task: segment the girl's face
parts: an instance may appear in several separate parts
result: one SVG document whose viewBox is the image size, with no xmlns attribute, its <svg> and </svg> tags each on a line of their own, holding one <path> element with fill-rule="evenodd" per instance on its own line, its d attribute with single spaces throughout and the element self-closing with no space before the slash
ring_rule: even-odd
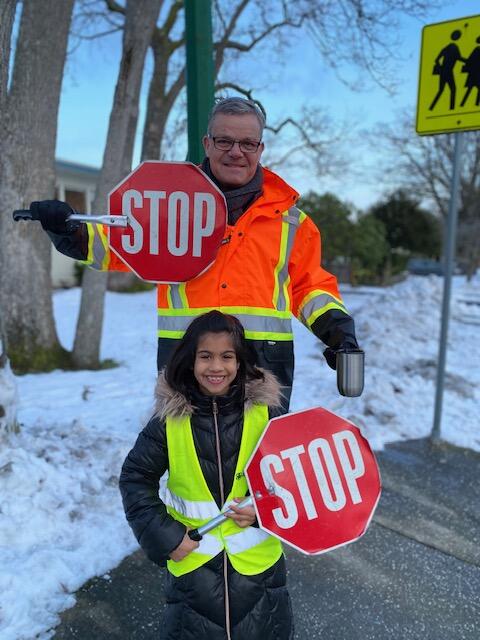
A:
<svg viewBox="0 0 480 640">
<path fill-rule="evenodd" d="M 232 338 L 227 332 L 216 333 L 208 332 L 201 336 L 198 342 L 193 371 L 201 391 L 206 395 L 213 396 L 218 396 L 225 395 L 228 391 L 231 384 L 236 377 L 239 366 L 236 355 Z"/>
</svg>

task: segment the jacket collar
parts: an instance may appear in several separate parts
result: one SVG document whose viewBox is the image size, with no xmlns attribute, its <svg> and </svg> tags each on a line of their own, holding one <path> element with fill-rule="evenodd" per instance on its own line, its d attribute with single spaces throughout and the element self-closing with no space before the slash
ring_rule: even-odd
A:
<svg viewBox="0 0 480 640">
<path fill-rule="evenodd" d="M 267 168 L 263 167 L 264 180 L 263 193 L 255 203 L 255 207 L 259 207 L 266 206 L 270 207 L 274 206 L 276 208 L 275 212 L 277 213 L 285 211 L 296 204 L 300 194 L 277 174 Z"/>
<path fill-rule="evenodd" d="M 274 215 L 287 210 L 291 207 L 295 205 L 299 197 L 299 193 L 279 176 L 279 175 L 267 168 L 259 165 L 263 175 L 263 191 L 252 205 L 257 209 L 262 210 L 261 213 L 268 215 Z M 207 175 L 211 174 L 210 168 L 206 171 L 206 165 L 202 164 L 200 167 Z M 212 173 L 212 180 L 216 181 Z"/>
</svg>

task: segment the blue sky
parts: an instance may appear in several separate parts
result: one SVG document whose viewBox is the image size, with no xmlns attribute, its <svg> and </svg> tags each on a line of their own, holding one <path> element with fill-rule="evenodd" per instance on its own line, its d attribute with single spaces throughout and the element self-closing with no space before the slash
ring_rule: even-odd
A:
<svg viewBox="0 0 480 640">
<path fill-rule="evenodd" d="M 422 23 L 412 19 L 403 19 L 401 27 L 402 59 L 397 68 L 399 89 L 393 96 L 371 82 L 364 91 L 355 91 L 344 85 L 320 58 L 312 42 L 306 38 L 294 42 L 282 67 L 264 69 L 264 76 L 255 69 L 261 87 L 256 94 L 266 108 L 270 122 L 298 113 L 303 105 L 320 105 L 335 119 L 356 121 L 360 128 L 367 129 L 380 122 L 393 122 L 402 108 L 410 108 L 412 112 L 412 129 L 414 124 Z M 101 164 L 109 117 L 119 62 L 119 37 L 111 37 L 102 41 L 84 44 L 70 54 L 61 98 L 57 148 L 57 157 L 96 166 Z M 336 179 L 314 176 L 310 170 L 297 167 L 278 171 L 283 177 L 302 193 L 310 189 L 320 192 L 330 190 L 361 208 L 365 208 L 383 195 L 383 186 L 367 167 L 381 160 L 376 151 L 357 138 L 347 141 L 352 170 Z M 480 14 L 480 0 L 452 0 L 444 9 L 434 12 L 426 19 L 426 24 Z M 185 156 L 185 140 L 181 140 L 168 159 L 183 160 Z M 236 70 L 248 77 L 253 68 L 246 65 Z M 140 145 L 137 144 L 133 165 L 138 163 Z M 145 96 L 144 91 L 141 106 L 141 119 L 144 113 Z M 344 72 L 354 78 L 353 69 L 345 68 Z M 141 136 L 140 129 L 136 136 L 139 144 Z"/>
</svg>

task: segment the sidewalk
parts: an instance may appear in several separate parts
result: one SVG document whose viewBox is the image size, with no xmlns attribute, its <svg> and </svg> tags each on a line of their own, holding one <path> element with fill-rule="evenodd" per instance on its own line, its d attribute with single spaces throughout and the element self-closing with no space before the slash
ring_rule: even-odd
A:
<svg viewBox="0 0 480 640">
<path fill-rule="evenodd" d="M 320 556 L 308 557 L 290 549 L 286 549 L 290 592 L 292 597 L 296 624 L 296 640 L 479 640 L 480 630 L 480 454 L 444 444 L 434 446 L 422 438 L 391 445 L 377 455 L 382 477 L 383 493 L 373 521 L 364 537 L 355 543 Z M 62 614 L 62 621 L 55 631 L 55 640 L 78 638 L 84 640 L 137 640 L 162 639 L 161 626 L 163 573 L 138 551 L 110 573 L 109 579 L 95 578 L 77 592 L 77 605 Z"/>
</svg>

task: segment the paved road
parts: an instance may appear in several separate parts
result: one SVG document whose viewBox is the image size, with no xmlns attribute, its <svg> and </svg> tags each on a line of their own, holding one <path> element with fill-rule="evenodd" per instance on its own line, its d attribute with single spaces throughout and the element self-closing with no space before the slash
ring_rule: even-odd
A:
<svg viewBox="0 0 480 640">
<path fill-rule="evenodd" d="M 385 450 L 377 454 L 384 488 L 378 509 L 368 532 L 357 542 L 321 556 L 308 557 L 288 548 L 289 586 L 293 602 L 298 640 L 480 640 L 480 454 L 444 445 L 434 445 L 422 439 L 387 446 Z M 63 613 L 61 623 L 55 630 L 54 640 L 80 639 L 85 640 L 140 640 L 161 639 L 162 591 L 163 573 L 138 551 L 110 573 L 110 579 L 97 578 L 86 584 L 77 594 L 77 606 Z"/>
</svg>

